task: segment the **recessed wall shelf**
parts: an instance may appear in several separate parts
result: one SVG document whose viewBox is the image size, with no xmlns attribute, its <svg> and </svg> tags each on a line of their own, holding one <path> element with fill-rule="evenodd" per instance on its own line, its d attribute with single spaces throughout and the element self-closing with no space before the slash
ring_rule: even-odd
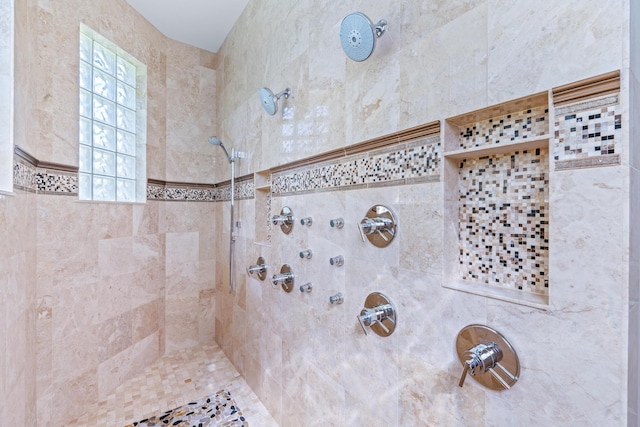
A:
<svg viewBox="0 0 640 427">
<path fill-rule="evenodd" d="M 508 153 L 516 151 L 529 150 L 543 147 L 548 148 L 549 144 L 549 135 L 544 135 L 541 137 L 536 139 L 515 141 L 498 145 L 478 147 L 451 151 L 444 154 L 445 158 L 454 159 L 460 159 L 478 157 L 491 155 Z"/>
<path fill-rule="evenodd" d="M 444 152 L 445 213 L 453 226 L 444 229 L 445 261 L 443 287 L 543 309 L 548 307 L 548 211 L 549 145 L 551 138 L 551 126 L 549 118 L 549 92 L 544 92 L 447 119 L 443 130 Z"/>
<path fill-rule="evenodd" d="M 264 246 L 270 246 L 273 227 L 271 219 L 271 172 L 268 170 L 254 173 L 255 197 L 254 195 L 255 210 L 255 243 Z"/>
</svg>

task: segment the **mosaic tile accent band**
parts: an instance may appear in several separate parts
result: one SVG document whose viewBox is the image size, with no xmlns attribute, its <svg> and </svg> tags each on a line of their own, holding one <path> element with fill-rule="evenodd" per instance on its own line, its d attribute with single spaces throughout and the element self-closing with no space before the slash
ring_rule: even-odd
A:
<svg viewBox="0 0 640 427">
<path fill-rule="evenodd" d="M 14 158 L 14 187 L 19 190 L 43 194 L 78 195 L 78 173 L 39 168 L 23 159 L 16 156 Z"/>
<path fill-rule="evenodd" d="M 155 416 L 150 417 L 134 423 L 126 425 L 125 427 L 142 427 L 165 426 L 189 427 L 193 426 L 206 427 L 248 427 L 248 423 L 242 413 L 238 408 L 229 391 L 225 390 L 221 390 L 214 394 L 199 400 Z"/>
<path fill-rule="evenodd" d="M 27 155 L 22 156 L 14 155 L 14 189 L 41 194 L 78 195 L 78 174 L 74 172 L 36 167 L 37 160 L 31 158 Z M 212 187 L 193 185 L 169 185 L 151 180 L 147 185 L 147 200 L 200 201 L 206 201 L 210 202 L 230 200 L 230 184 L 217 187 Z M 255 193 L 255 187 L 253 179 L 236 182 L 235 189 L 236 200 L 249 199 L 253 198 Z"/>
<path fill-rule="evenodd" d="M 622 147 L 622 123 L 618 95 L 613 95 L 557 108 L 555 113 L 554 134 L 551 143 L 553 159 L 560 162 L 572 161 L 611 155 L 620 154 Z M 556 170 L 619 164 L 619 156 L 616 163 L 609 159 L 605 162 L 583 162 L 565 165 L 556 168 Z"/>
<path fill-rule="evenodd" d="M 36 178 L 37 168 L 33 165 L 19 158 L 14 158 L 14 171 L 13 176 L 14 188 L 21 190 L 35 193 L 37 190 L 37 182 Z"/>
<path fill-rule="evenodd" d="M 231 188 L 230 184 L 217 187 L 212 186 L 208 187 L 194 185 L 190 186 L 187 184 L 179 186 L 154 182 L 149 182 L 147 186 L 147 200 L 180 201 L 200 201 L 211 202 L 230 201 Z M 235 200 L 249 199 L 253 198 L 255 194 L 255 186 L 253 180 L 246 180 L 235 182 Z"/>
<path fill-rule="evenodd" d="M 540 295 L 548 295 L 548 234 L 549 230 L 548 181 L 549 156 L 547 147 L 461 160 L 459 171 L 459 252 L 460 278 L 471 283 L 480 283 L 513 289 Z"/>
<path fill-rule="evenodd" d="M 366 153 L 359 154 L 295 170 L 273 174 L 271 187 L 274 196 L 313 191 L 326 190 L 341 190 L 388 184 L 399 185 L 424 181 L 439 180 L 442 153 L 439 135 L 425 139 L 404 144 L 400 144 Z"/>
<path fill-rule="evenodd" d="M 459 149 L 465 149 L 495 145 L 503 143 L 510 143 L 521 140 L 533 139 L 548 134 L 548 108 L 544 107 L 533 108 L 482 121 L 472 124 L 460 128 L 459 138 L 460 142 Z"/>
</svg>

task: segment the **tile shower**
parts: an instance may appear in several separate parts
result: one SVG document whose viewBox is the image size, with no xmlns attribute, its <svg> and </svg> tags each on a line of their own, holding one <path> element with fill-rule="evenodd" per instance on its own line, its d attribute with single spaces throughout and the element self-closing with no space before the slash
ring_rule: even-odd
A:
<svg viewBox="0 0 640 427">
<path fill-rule="evenodd" d="M 634 379 L 638 296 L 633 224 L 628 223 L 637 203 L 628 190 L 638 187 L 633 98 L 639 91 L 633 60 L 623 47 L 635 9 L 627 1 L 588 2 L 583 11 L 545 1 L 536 8 L 503 8 L 491 2 L 454 2 L 434 13 L 427 5 L 404 4 L 391 11 L 381 4 L 373 5 L 391 24 L 374 57 L 363 64 L 351 64 L 325 41 L 347 9 L 318 7 L 312 2 L 252 2 L 217 56 L 165 38 L 121 1 L 90 5 L 85 2 L 15 2 L 17 51 L 31 53 L 16 55 L 15 143 L 23 150 L 14 157 L 15 196 L 1 196 L 2 229 L 3 290 L 0 301 L 5 339 L 0 346 L 4 406 L 1 418 L 17 425 L 60 425 L 74 418 L 165 354 L 175 354 L 216 342 L 280 425 L 511 425 L 515 411 L 523 425 L 632 424 L 638 407 Z M 149 69 L 147 204 L 121 205 L 81 203 L 76 201 L 77 129 L 75 110 L 77 23 L 93 27 L 141 59 Z M 519 383 L 509 392 L 491 392 L 470 381 L 457 388 L 461 367 L 452 348 L 457 331 L 469 323 L 485 323 L 509 335 L 524 365 Z M 205 142 L 214 133 L 249 156 L 239 164 L 236 291 L 227 293 L 228 167 Z M 397 239 L 385 250 L 362 244 L 355 225 L 374 202 L 392 206 L 400 221 Z M 364 336 L 355 317 L 372 290 L 388 294 L 398 308 L 398 328 L 391 337 Z M 289 261 L 314 291 L 286 294 L 242 273 L 261 254 L 272 270 Z M 619 91 L 568 102 L 561 101 L 574 83 L 620 69 Z M 282 104 L 282 116 L 264 117 L 254 89 L 264 86 L 293 88 L 293 96 Z M 299 217 L 313 216 L 312 227 L 296 226 L 289 237 L 270 227 L 269 216 L 289 205 Z M 273 22 L 283 9 L 290 11 L 280 30 L 261 41 L 249 36 L 252 22 Z M 315 162 L 305 158 L 363 144 L 360 151 Z M 534 31 L 520 32 L 523 23 L 554 32 L 553 42 Z M 521 216 L 500 215 L 517 195 Z M 341 253 L 346 257 L 342 269 L 329 269 L 329 257 Z M 594 359 L 584 348 L 609 348 L 609 357 Z M 340 291 L 345 297 L 343 305 L 330 306 L 328 296 Z M 328 221 L 339 216 L 346 220 L 343 230 L 330 229 Z M 300 261 L 298 251 L 312 247 L 313 259 Z M 591 19 L 609 31 L 591 34 Z M 425 133 L 406 138 L 403 129 L 419 129 Z M 510 225 L 526 216 L 516 233 Z M 489 238 L 476 231 L 491 226 Z M 285 56 L 275 46 L 288 46 Z M 485 221 L 473 223 L 481 211 Z"/>
</svg>

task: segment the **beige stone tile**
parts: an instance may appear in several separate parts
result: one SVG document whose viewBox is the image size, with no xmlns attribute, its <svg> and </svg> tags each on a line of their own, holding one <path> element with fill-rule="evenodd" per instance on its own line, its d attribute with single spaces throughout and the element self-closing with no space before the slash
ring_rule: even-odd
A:
<svg viewBox="0 0 640 427">
<path fill-rule="evenodd" d="M 214 345 L 179 350 L 162 357 L 145 369 L 142 373 L 122 382 L 111 394 L 101 397 L 100 401 L 90 407 L 86 414 L 66 425 L 70 427 L 91 426 L 121 426 L 176 407 L 206 396 L 222 389 L 227 389 L 250 424 L 262 427 L 277 427 L 277 424 L 244 380 L 238 373 L 219 347 Z"/>
</svg>

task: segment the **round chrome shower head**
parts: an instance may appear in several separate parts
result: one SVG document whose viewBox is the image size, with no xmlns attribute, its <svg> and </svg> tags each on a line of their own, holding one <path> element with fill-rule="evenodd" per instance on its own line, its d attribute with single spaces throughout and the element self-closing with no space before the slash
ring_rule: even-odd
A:
<svg viewBox="0 0 640 427">
<path fill-rule="evenodd" d="M 279 98 L 284 96 L 286 100 L 290 96 L 291 92 L 290 88 L 287 88 L 279 93 L 274 95 L 272 91 L 268 88 L 264 87 L 260 89 L 259 95 L 261 103 L 266 112 L 270 115 L 275 115 L 277 111 L 277 102 Z"/>
<path fill-rule="evenodd" d="M 213 145 L 222 145 L 222 141 L 217 137 L 215 136 L 211 136 L 208 141 Z"/>
<path fill-rule="evenodd" d="M 366 60 L 373 52 L 375 48 L 376 39 L 382 36 L 386 30 L 387 21 L 383 19 L 379 20 L 375 26 L 367 16 L 359 12 L 355 12 L 346 16 L 341 23 L 340 32 L 340 39 L 343 50 L 348 57 L 353 60 L 359 62 Z"/>
</svg>

